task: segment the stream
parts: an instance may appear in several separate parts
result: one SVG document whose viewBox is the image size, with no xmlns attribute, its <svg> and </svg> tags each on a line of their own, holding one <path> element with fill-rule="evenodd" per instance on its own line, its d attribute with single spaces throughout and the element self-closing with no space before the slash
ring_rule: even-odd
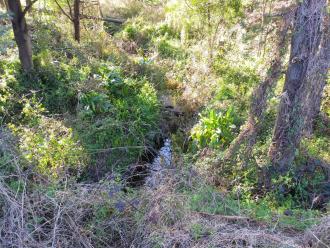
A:
<svg viewBox="0 0 330 248">
<path fill-rule="evenodd" d="M 154 158 L 153 162 L 149 165 L 148 170 L 149 170 L 149 174 L 146 178 L 145 183 L 145 185 L 151 188 L 155 187 L 159 184 L 163 169 L 171 167 L 172 161 L 172 153 L 171 140 L 167 138 L 164 143 L 163 147 L 159 150 L 158 155 Z"/>
</svg>

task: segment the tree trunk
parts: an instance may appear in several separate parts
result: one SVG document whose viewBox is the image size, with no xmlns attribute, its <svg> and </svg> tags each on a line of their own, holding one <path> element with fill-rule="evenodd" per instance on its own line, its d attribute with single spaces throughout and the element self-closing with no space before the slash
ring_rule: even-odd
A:
<svg viewBox="0 0 330 248">
<path fill-rule="evenodd" d="M 74 0 L 74 16 L 73 20 L 74 30 L 74 37 L 77 42 L 80 42 L 80 0 Z"/>
<path fill-rule="evenodd" d="M 32 46 L 31 39 L 28 28 L 22 8 L 21 4 L 19 0 L 11 0 L 9 1 L 8 2 L 8 7 L 9 11 L 13 13 L 12 21 L 12 25 L 14 33 L 15 40 L 17 44 L 19 53 L 19 57 L 22 67 L 25 72 L 29 72 L 33 69 L 32 52 Z"/>
<path fill-rule="evenodd" d="M 275 86 L 281 75 L 283 75 L 282 71 L 283 69 L 284 60 L 287 44 L 287 40 L 288 32 L 290 28 L 292 21 L 292 11 L 283 17 L 283 19 L 279 25 L 280 25 L 277 35 L 278 39 L 275 45 L 274 50 L 274 55 L 268 71 L 267 75 L 263 81 L 255 88 L 252 94 L 250 108 L 248 118 L 246 122 L 238 136 L 233 141 L 230 146 L 227 150 L 225 155 L 225 159 L 229 159 L 234 156 L 237 151 L 242 143 L 246 142 L 248 146 L 248 154 L 251 151 L 255 143 L 263 122 L 268 102 L 267 102 L 269 94 Z"/>
<path fill-rule="evenodd" d="M 321 27 L 323 34 L 321 42 L 320 48 L 313 60 L 311 65 L 308 71 L 308 82 L 309 84 L 305 95 L 305 99 L 303 107 L 303 111 L 306 113 L 304 123 L 305 124 L 304 131 L 304 135 L 309 136 L 312 134 L 315 120 L 318 115 L 319 117 L 321 105 L 323 92 L 326 85 L 327 78 L 330 67 L 330 16 L 328 13 L 325 17 Z"/>
<path fill-rule="evenodd" d="M 313 99 L 316 100 L 321 98 L 320 91 L 316 89 L 315 82 L 311 82 L 310 73 L 321 67 L 319 61 L 315 60 L 320 51 L 321 40 L 324 39 L 325 34 L 321 27 L 324 22 L 326 13 L 327 0 L 304 0 L 298 7 L 296 13 L 294 31 L 291 43 L 290 63 L 286 74 L 286 78 L 272 139 L 272 143 L 269 149 L 269 155 L 274 169 L 281 174 L 285 174 L 289 169 L 295 157 L 296 150 L 301 140 L 304 128 L 309 114 L 305 111 L 305 107 L 312 102 L 310 98 L 306 103 L 306 97 L 309 92 L 313 92 Z M 309 113 L 315 112 L 315 108 L 314 110 Z"/>
</svg>

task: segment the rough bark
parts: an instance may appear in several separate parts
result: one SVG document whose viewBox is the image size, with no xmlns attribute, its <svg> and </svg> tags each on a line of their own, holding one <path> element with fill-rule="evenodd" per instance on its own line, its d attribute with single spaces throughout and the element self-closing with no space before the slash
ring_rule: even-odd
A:
<svg viewBox="0 0 330 248">
<path fill-rule="evenodd" d="M 291 50 L 289 66 L 286 74 L 286 78 L 272 139 L 272 143 L 269 149 L 269 156 L 274 169 L 281 174 L 287 173 L 295 157 L 296 149 L 301 140 L 306 121 L 312 113 L 315 113 L 315 109 L 306 112 L 305 109 L 312 101 L 321 97 L 319 87 L 315 87 L 315 81 L 312 81 L 312 75 L 322 67 L 317 59 L 321 50 L 322 40 L 325 34 L 321 27 L 325 20 L 327 0 L 304 0 L 298 7 L 296 13 L 294 31 L 291 43 Z M 306 97 L 308 93 L 312 97 Z"/>
<path fill-rule="evenodd" d="M 32 46 L 31 39 L 25 17 L 25 11 L 23 11 L 21 5 L 20 0 L 11 0 L 7 2 L 9 11 L 12 13 L 12 25 L 14 33 L 15 40 L 17 44 L 19 53 L 19 57 L 22 67 L 25 72 L 29 72 L 33 69 L 32 52 Z"/>
<path fill-rule="evenodd" d="M 320 47 L 315 57 L 311 61 L 307 74 L 307 80 L 308 84 L 303 105 L 303 110 L 306 114 L 304 120 L 304 135 L 308 136 L 312 134 L 313 130 L 314 122 L 317 116 L 319 116 L 321 107 L 322 97 L 326 83 L 330 66 L 330 16 L 328 13 L 325 17 L 321 27 L 323 33 Z"/>
<path fill-rule="evenodd" d="M 242 143 L 247 142 L 249 149 L 253 147 L 256 141 L 256 137 L 260 131 L 261 125 L 264 119 L 266 108 L 267 110 L 267 102 L 269 94 L 276 84 L 282 74 L 284 61 L 284 55 L 286 51 L 287 42 L 287 38 L 288 32 L 290 28 L 291 20 L 292 13 L 291 12 L 283 16 L 283 19 L 280 24 L 279 30 L 277 35 L 278 39 L 275 45 L 274 52 L 274 58 L 271 63 L 265 78 L 252 93 L 251 102 L 248 118 L 242 129 L 240 133 L 227 150 L 225 156 L 226 160 L 227 159 L 231 158 L 237 151 Z"/>
<path fill-rule="evenodd" d="M 74 37 L 77 42 L 80 42 L 80 0 L 74 0 L 74 12 L 73 17 L 74 33 Z"/>
</svg>

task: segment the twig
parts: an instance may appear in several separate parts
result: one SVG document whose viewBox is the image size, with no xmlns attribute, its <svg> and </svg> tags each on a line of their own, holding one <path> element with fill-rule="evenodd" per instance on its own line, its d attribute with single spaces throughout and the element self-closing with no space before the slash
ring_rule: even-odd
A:
<svg viewBox="0 0 330 248">
<path fill-rule="evenodd" d="M 62 213 L 60 206 L 58 206 L 58 209 L 54 224 L 53 233 L 52 244 L 52 248 L 56 248 L 56 237 L 57 229 L 58 221 L 61 215 L 61 211 Z"/>
<path fill-rule="evenodd" d="M 56 4 L 60 9 L 63 14 L 71 20 L 69 21 L 73 21 L 72 16 L 71 16 L 65 12 L 58 2 L 57 0 L 54 0 Z"/>
<path fill-rule="evenodd" d="M 221 219 L 228 221 L 242 221 L 249 222 L 250 220 L 250 218 L 249 217 L 241 216 L 222 215 L 216 214 L 210 214 L 210 213 L 194 211 L 193 213 L 195 213 L 204 217 L 209 217 Z"/>
</svg>

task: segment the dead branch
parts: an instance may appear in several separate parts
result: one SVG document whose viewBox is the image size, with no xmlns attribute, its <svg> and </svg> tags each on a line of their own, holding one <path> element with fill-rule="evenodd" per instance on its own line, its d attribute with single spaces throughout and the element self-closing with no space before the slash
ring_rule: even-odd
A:
<svg viewBox="0 0 330 248">
<path fill-rule="evenodd" d="M 100 21 L 111 22 L 119 24 L 122 24 L 126 21 L 124 20 L 118 19 L 107 17 L 98 17 L 86 15 L 81 15 L 81 18 L 84 19 L 88 19 Z"/>
</svg>

